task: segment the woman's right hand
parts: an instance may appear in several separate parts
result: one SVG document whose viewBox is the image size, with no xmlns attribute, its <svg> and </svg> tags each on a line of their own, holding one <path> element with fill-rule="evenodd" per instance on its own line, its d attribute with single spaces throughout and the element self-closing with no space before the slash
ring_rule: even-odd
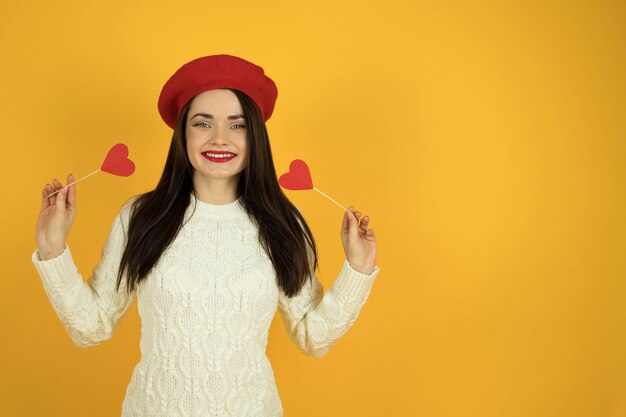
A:
<svg viewBox="0 0 626 417">
<path fill-rule="evenodd" d="M 55 178 L 51 185 L 47 184 L 42 191 L 42 204 L 36 227 L 36 237 L 38 248 L 39 257 L 43 260 L 47 260 L 61 255 L 65 249 L 65 243 L 77 212 L 76 207 L 76 186 L 72 185 L 64 191 L 62 183 Z M 74 182 L 74 177 L 70 173 L 67 177 L 67 184 Z M 60 189 L 62 190 L 51 197 L 49 195 Z"/>
</svg>

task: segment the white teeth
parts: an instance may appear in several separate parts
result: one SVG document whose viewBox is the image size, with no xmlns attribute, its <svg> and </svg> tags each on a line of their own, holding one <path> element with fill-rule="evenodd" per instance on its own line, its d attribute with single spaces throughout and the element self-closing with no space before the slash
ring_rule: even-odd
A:
<svg viewBox="0 0 626 417">
<path fill-rule="evenodd" d="M 207 153 L 205 152 L 204 154 L 210 157 L 217 158 L 225 158 L 235 156 L 234 154 L 219 154 Z"/>
</svg>

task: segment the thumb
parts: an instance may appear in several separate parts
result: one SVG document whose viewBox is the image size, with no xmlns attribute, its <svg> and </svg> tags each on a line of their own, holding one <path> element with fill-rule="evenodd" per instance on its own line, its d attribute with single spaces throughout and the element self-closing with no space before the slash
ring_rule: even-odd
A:
<svg viewBox="0 0 626 417">
<path fill-rule="evenodd" d="M 358 222 L 353 212 L 351 211 L 347 213 L 349 231 L 348 229 L 349 238 L 354 239 L 358 238 Z"/>
</svg>

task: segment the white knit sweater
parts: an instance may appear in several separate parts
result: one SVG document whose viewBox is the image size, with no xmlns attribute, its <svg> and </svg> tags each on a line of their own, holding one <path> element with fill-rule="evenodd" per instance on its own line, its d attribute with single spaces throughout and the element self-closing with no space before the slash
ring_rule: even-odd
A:
<svg viewBox="0 0 626 417">
<path fill-rule="evenodd" d="M 354 322 L 368 297 L 379 268 L 367 276 L 353 269 L 346 260 L 332 287 L 326 293 L 316 277 L 312 284 L 308 282 L 299 295 L 288 299 L 279 289 L 272 263 L 258 241 L 258 229 L 248 217 L 239 200 L 225 205 L 211 205 L 195 199 L 193 195 L 185 216 L 186 223 L 149 275 L 129 297 L 125 292 L 125 279 L 118 293 L 115 288 L 119 264 L 124 247 L 131 202 L 126 204 L 114 219 L 99 262 L 86 284 L 77 270 L 68 244 L 63 254 L 42 262 L 36 249 L 31 257 L 53 307 L 74 342 L 80 347 L 92 346 L 110 339 L 119 320 L 125 315 L 137 296 L 142 329 L 140 345 L 141 359 L 134 368 L 122 406 L 122 417 L 283 416 L 283 410 L 266 350 L 269 328 L 278 307 L 290 337 L 302 352 L 315 357 L 323 356 Z"/>
</svg>

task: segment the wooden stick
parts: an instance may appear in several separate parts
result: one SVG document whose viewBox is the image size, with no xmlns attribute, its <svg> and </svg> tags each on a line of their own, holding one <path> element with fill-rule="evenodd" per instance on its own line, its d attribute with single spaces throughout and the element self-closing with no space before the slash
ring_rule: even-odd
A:
<svg viewBox="0 0 626 417">
<path fill-rule="evenodd" d="M 82 177 L 75 181 L 67 185 L 66 187 L 68 187 L 84 179 L 101 171 L 101 169 L 99 169 L 87 175 Z M 61 191 L 64 187 L 62 187 L 62 188 L 49 195 L 48 194 L 48 198 L 52 197 L 52 196 Z"/>
<path fill-rule="evenodd" d="M 342 208 L 347 212 L 350 212 L 346 208 L 342 206 L 330 197 L 315 187 L 312 188 L 317 191 L 333 202 L 337 205 Z"/>
</svg>

